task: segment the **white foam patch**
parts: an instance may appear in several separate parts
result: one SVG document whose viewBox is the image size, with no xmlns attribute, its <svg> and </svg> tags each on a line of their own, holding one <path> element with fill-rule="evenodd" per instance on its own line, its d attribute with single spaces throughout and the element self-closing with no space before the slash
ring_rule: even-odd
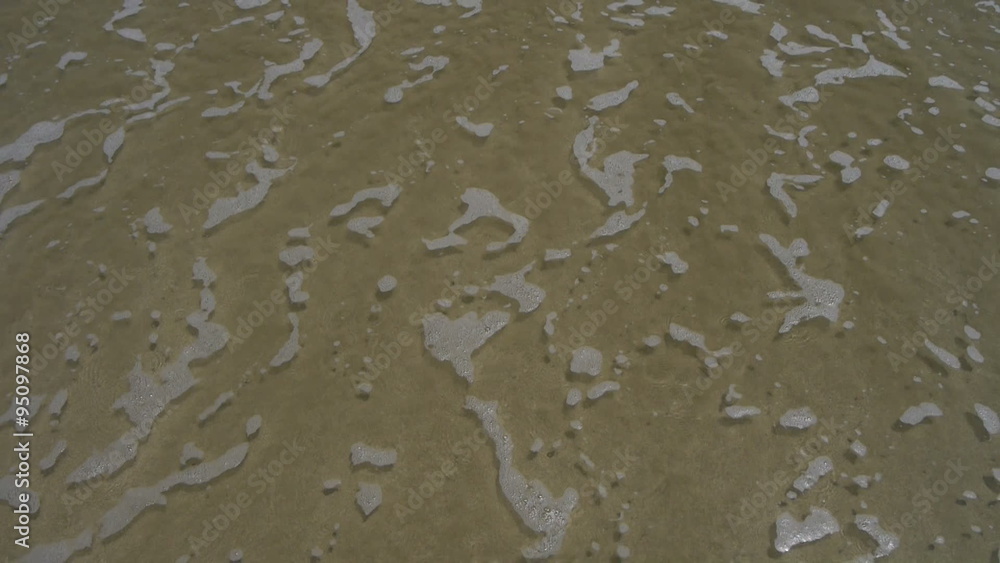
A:
<svg viewBox="0 0 1000 563">
<path fill-rule="evenodd" d="M 271 360 L 269 365 L 273 368 L 279 367 L 291 361 L 297 354 L 301 348 L 299 340 L 299 321 L 298 316 L 294 313 L 288 313 L 288 318 L 292 326 L 292 330 L 288 340 Z"/>
<path fill-rule="evenodd" d="M 567 85 L 568 86 L 561 86 L 556 88 L 556 94 L 562 99 L 568 101 L 573 99 L 573 91 L 571 87 Z"/>
<path fill-rule="evenodd" d="M 165 221 L 161 215 L 159 207 L 155 207 L 144 215 L 143 222 L 148 234 L 162 234 L 171 230 L 172 226 Z"/>
<path fill-rule="evenodd" d="M 372 200 L 378 200 L 384 208 L 390 208 L 401 193 L 402 189 L 398 185 L 390 184 L 382 187 L 368 188 L 357 191 L 349 202 L 336 206 L 330 213 L 330 217 L 339 217 L 347 214 L 363 201 Z"/>
<path fill-rule="evenodd" d="M 891 554 L 894 550 L 900 546 L 900 541 L 899 537 L 885 530 L 880 525 L 879 520 L 876 516 L 859 514 L 855 516 L 855 524 L 859 529 L 867 534 L 871 537 L 878 543 L 878 547 L 873 555 L 877 558 L 885 557 Z"/>
<path fill-rule="evenodd" d="M 547 249 L 545 253 L 544 262 L 559 261 L 567 259 L 571 256 L 572 252 L 570 249 Z"/>
<path fill-rule="evenodd" d="M 315 254 L 314 250 L 310 246 L 300 245 L 282 250 L 279 254 L 279 260 L 290 267 L 294 267 L 303 262 L 314 258 Z"/>
<path fill-rule="evenodd" d="M 994 410 L 987 406 L 979 403 L 975 403 L 974 408 L 976 414 L 979 418 L 987 431 L 991 436 L 1000 433 L 1000 418 Z"/>
<path fill-rule="evenodd" d="M 527 313 L 533 311 L 538 308 L 545 298 L 546 294 L 545 290 L 539 286 L 525 281 L 525 275 L 533 269 L 534 261 L 518 271 L 510 274 L 496 276 L 492 284 L 488 289 L 499 293 L 517 301 L 519 305 L 519 313 Z"/>
<path fill-rule="evenodd" d="M 782 264 L 794 282 L 800 287 L 801 291 L 796 292 L 774 291 L 767 294 L 772 300 L 802 299 L 807 301 L 787 312 L 783 323 L 778 332 L 782 334 L 786 333 L 802 321 L 820 317 L 828 319 L 831 323 L 835 323 L 839 316 L 839 307 L 845 296 L 843 287 L 833 281 L 817 279 L 806 274 L 802 268 L 796 266 L 796 261 L 809 254 L 808 245 L 804 239 L 795 239 L 788 248 L 782 247 L 775 238 L 767 234 L 760 234 L 759 238 Z"/>
<path fill-rule="evenodd" d="M 673 273 L 678 275 L 686 273 L 689 267 L 688 263 L 681 258 L 676 252 L 670 251 L 660 255 L 655 256 L 662 262 L 670 266 Z"/>
<path fill-rule="evenodd" d="M 925 340 L 924 345 L 929 350 L 945 365 L 953 369 L 960 369 L 961 365 L 958 358 L 946 350 L 936 345 L 929 340 Z"/>
<path fill-rule="evenodd" d="M 104 169 L 99 175 L 81 180 L 73 184 L 56 197 L 59 199 L 70 200 L 76 193 L 76 192 L 82 189 L 99 185 L 103 183 L 106 178 L 108 173 L 108 169 Z"/>
<path fill-rule="evenodd" d="M 303 272 L 296 272 L 286 278 L 285 282 L 289 297 L 290 302 L 294 304 L 301 304 L 306 302 L 309 298 L 309 294 L 301 290 L 304 279 Z"/>
<path fill-rule="evenodd" d="M 258 98 L 262 100 L 269 100 L 274 97 L 269 89 L 278 78 L 301 71 L 305 68 L 305 63 L 313 58 L 318 52 L 323 45 L 323 41 L 316 38 L 302 45 L 298 58 L 285 64 L 268 66 L 265 70 L 263 80 L 257 92 Z"/>
<path fill-rule="evenodd" d="M 190 363 L 208 359 L 224 348 L 229 340 L 229 333 L 223 325 L 207 322 L 211 312 L 201 309 L 188 315 L 186 321 L 198 334 L 197 340 L 182 349 L 177 360 L 160 368 L 158 380 L 143 372 L 141 361 L 138 357 L 134 367 L 128 375 L 130 389 L 115 401 L 113 409 L 124 409 L 134 427 L 126 432 L 102 451 L 95 452 L 67 477 L 66 482 L 70 484 L 84 482 L 99 476 L 109 477 L 119 471 L 126 463 L 135 458 L 140 441 L 148 436 L 154 421 L 165 409 L 168 404 L 188 391 L 197 382 L 190 369 Z M 202 258 L 194 266 L 194 279 L 202 281 L 204 291 L 216 278 Z"/>
<path fill-rule="evenodd" d="M 188 442 L 183 445 L 180 461 L 181 466 L 186 466 L 193 462 L 201 462 L 204 458 L 204 451 L 200 449 L 192 442 Z"/>
<path fill-rule="evenodd" d="M 662 194 L 665 190 L 671 186 L 673 182 L 673 173 L 682 170 L 692 170 L 697 172 L 701 172 L 702 168 L 701 164 L 691 158 L 672 155 L 667 155 L 663 161 L 663 165 L 666 170 L 666 173 L 663 184 L 660 188 L 658 193 Z"/>
<path fill-rule="evenodd" d="M 345 55 L 345 59 L 335 65 L 326 73 L 311 76 L 305 79 L 305 83 L 314 87 L 322 87 L 328 84 L 333 75 L 347 68 L 361 56 L 370 47 L 378 29 L 374 16 L 374 12 L 365 9 L 360 6 L 357 0 L 347 0 L 347 14 L 355 40 L 359 47 L 356 51 Z"/>
<path fill-rule="evenodd" d="M 726 407 L 724 410 L 725 414 L 731 419 L 736 420 L 755 417 L 761 414 L 761 410 L 759 408 L 751 406 L 740 406 L 732 405 Z"/>
<path fill-rule="evenodd" d="M 108 136 L 105 140 L 103 147 L 103 151 L 106 157 L 108 163 L 111 163 L 123 144 L 125 136 L 125 131 L 123 127 L 120 128 Z"/>
<path fill-rule="evenodd" d="M 55 465 L 59 458 L 65 451 L 67 447 L 67 443 L 66 440 L 62 439 L 57 442 L 46 456 L 40 460 L 39 465 L 42 472 L 48 472 Z"/>
<path fill-rule="evenodd" d="M 884 164 L 893 169 L 903 171 L 908 170 L 911 165 L 906 159 L 898 155 L 888 155 L 883 160 Z"/>
<path fill-rule="evenodd" d="M 253 438 L 258 433 L 262 426 L 262 419 L 261 415 L 254 415 L 248 419 L 245 426 L 245 433 L 248 439 Z"/>
<path fill-rule="evenodd" d="M 812 460 L 808 465 L 804 473 L 793 482 L 793 486 L 799 493 L 803 493 L 813 488 L 818 482 L 820 478 L 832 472 L 834 468 L 831 459 L 826 456 L 821 456 Z"/>
<path fill-rule="evenodd" d="M 383 499 L 382 490 L 380 485 L 361 482 L 355 497 L 356 503 L 360 507 L 366 518 L 372 514 L 381 504 Z"/>
<path fill-rule="evenodd" d="M 842 151 L 834 151 L 829 157 L 831 161 L 843 167 L 841 171 L 841 181 L 846 184 L 850 184 L 858 180 L 861 176 L 861 169 L 853 165 L 855 159 Z"/>
<path fill-rule="evenodd" d="M 410 63 L 409 65 L 412 71 L 421 71 L 429 68 L 430 71 L 413 81 L 405 80 L 397 86 L 390 87 L 384 96 L 384 100 L 388 103 L 399 103 L 402 99 L 404 94 L 404 90 L 409 89 L 433 79 L 436 74 L 445 68 L 450 61 L 449 57 L 439 56 L 428 56 L 418 63 Z"/>
<path fill-rule="evenodd" d="M 577 374 L 586 374 L 595 377 L 599 375 L 601 371 L 603 362 L 603 354 L 598 350 L 589 346 L 584 346 L 573 351 L 570 366 L 570 372 Z"/>
<path fill-rule="evenodd" d="M 502 206 L 496 196 L 487 190 L 479 188 L 468 188 L 460 199 L 467 205 L 467 209 L 463 215 L 448 227 L 449 234 L 434 240 L 423 239 L 425 246 L 430 250 L 438 250 L 454 246 L 466 245 L 468 241 L 454 231 L 483 217 L 493 217 L 509 224 L 513 227 L 514 231 L 506 241 L 498 241 L 489 243 L 486 248 L 487 252 L 499 252 L 511 245 L 520 243 L 528 232 L 529 222 L 525 217 L 511 212 Z"/>
<path fill-rule="evenodd" d="M 913 426 L 920 423 L 928 417 L 939 417 L 944 415 L 938 406 L 932 403 L 924 402 L 919 405 L 910 407 L 900 416 L 899 421 L 904 424 Z"/>
<path fill-rule="evenodd" d="M 714 0 L 715 2 L 726 5 L 737 7 L 744 12 L 752 14 L 759 15 L 761 10 L 764 6 L 763 4 L 757 3 L 750 0 Z"/>
<path fill-rule="evenodd" d="M 596 400 L 606 394 L 609 393 L 620 390 L 621 387 L 619 383 L 615 381 L 605 381 L 597 384 L 588 389 L 587 394 L 587 398 L 592 401 Z"/>
<path fill-rule="evenodd" d="M 688 113 L 694 113 L 694 110 L 687 103 L 678 93 L 674 92 L 666 93 L 666 98 L 672 105 L 680 107 L 684 109 Z"/>
<path fill-rule="evenodd" d="M 631 207 L 634 203 L 632 188 L 634 181 L 635 164 L 648 158 L 649 154 L 636 154 L 626 151 L 620 151 L 609 156 L 604 159 L 604 170 L 600 170 L 590 167 L 589 162 L 598 149 L 594 131 L 597 117 L 589 117 L 589 126 L 577 135 L 574 142 L 573 149 L 582 173 L 599 186 L 609 198 L 608 206 L 613 207 L 624 203 L 626 207 Z"/>
<path fill-rule="evenodd" d="M 954 80 L 946 76 L 942 75 L 929 78 L 928 83 L 930 86 L 957 90 L 965 90 L 962 86 Z"/>
<path fill-rule="evenodd" d="M 797 112 L 804 117 L 809 114 L 795 107 L 795 103 L 818 103 L 820 99 L 819 91 L 814 87 L 810 86 L 787 95 L 780 96 L 779 101 L 788 107 Z"/>
<path fill-rule="evenodd" d="M 85 52 L 71 51 L 62 55 L 56 66 L 61 70 L 65 70 L 68 64 L 73 62 L 82 61 L 86 59 L 89 54 Z"/>
<path fill-rule="evenodd" d="M 784 61 L 778 58 L 778 54 L 774 51 L 769 49 L 765 49 L 764 54 L 759 58 L 762 65 L 769 73 L 773 77 L 782 77 Z"/>
<path fill-rule="evenodd" d="M 570 523 L 570 517 L 579 499 L 577 491 L 571 488 L 566 489 L 561 498 L 555 499 L 545 485 L 537 480 L 529 481 L 513 466 L 514 446 L 512 438 L 504 429 L 498 418 L 498 401 L 485 402 L 469 395 L 465 403 L 465 408 L 475 413 L 483 424 L 484 430 L 494 443 L 499 464 L 499 481 L 501 490 L 513 509 L 529 529 L 544 536 L 537 544 L 522 549 L 522 555 L 527 559 L 543 559 L 558 555 Z"/>
<path fill-rule="evenodd" d="M 881 33 L 888 38 L 896 43 L 897 46 L 901 49 L 906 50 L 910 49 L 909 43 L 901 39 L 896 32 L 897 28 L 883 10 L 876 10 L 876 13 L 880 21 L 882 30 Z"/>
<path fill-rule="evenodd" d="M 865 65 L 854 69 L 850 68 L 831 69 L 821 72 L 815 76 L 816 85 L 833 84 L 843 84 L 846 79 L 868 78 L 881 76 L 907 78 L 906 74 L 892 66 L 877 60 L 871 55 Z"/>
<path fill-rule="evenodd" d="M 790 185 L 801 191 L 805 189 L 805 185 L 810 184 L 814 184 L 822 179 L 822 176 L 814 175 L 791 175 L 772 173 L 767 181 L 770 195 L 782 203 L 789 216 L 793 218 L 797 217 L 797 206 L 784 189 L 786 185 Z"/>
<path fill-rule="evenodd" d="M 239 192 L 237 196 L 228 198 L 220 198 L 214 201 L 208 212 L 208 217 L 202 227 L 207 230 L 213 228 L 228 219 L 238 214 L 254 208 L 263 201 L 275 180 L 281 177 L 294 168 L 294 163 L 290 168 L 278 169 L 270 169 L 261 167 L 257 162 L 251 162 L 246 166 L 245 170 L 256 178 L 257 184 L 246 190 Z"/>
<path fill-rule="evenodd" d="M 455 118 L 457 124 L 467 131 L 481 138 L 488 137 L 492 132 L 494 127 L 492 123 L 475 124 L 470 121 L 464 116 L 459 116 Z"/>
<path fill-rule="evenodd" d="M 574 407 L 580 403 L 583 398 L 583 392 L 576 388 L 573 388 L 568 391 L 566 399 L 565 404 L 570 407 Z"/>
<path fill-rule="evenodd" d="M 0 211 L 0 237 L 4 234 L 13 222 L 18 219 L 31 213 L 45 201 L 43 200 L 37 200 L 29 203 L 13 206 Z"/>
<path fill-rule="evenodd" d="M 224 406 L 230 404 L 235 396 L 235 393 L 231 391 L 226 391 L 217 396 L 213 403 L 204 409 L 198 416 L 198 422 L 203 423 L 213 416 Z"/>
<path fill-rule="evenodd" d="M 375 238 L 375 233 L 371 230 L 382 224 L 382 221 L 385 221 L 385 217 L 356 217 L 347 222 L 347 230 L 358 234 L 368 238 Z"/>
<path fill-rule="evenodd" d="M 387 275 L 380 278 L 377 283 L 377 287 L 380 293 L 386 294 L 392 292 L 397 286 L 397 279 L 391 275 Z"/>
<path fill-rule="evenodd" d="M 803 408 L 794 409 L 787 411 L 779 420 L 779 424 L 783 427 L 789 429 L 805 429 L 815 425 L 819 420 L 809 407 L 801 407 Z"/>
<path fill-rule="evenodd" d="M 0 173 L 0 202 L 2 202 L 4 197 L 15 187 L 20 184 L 21 173 L 17 170 L 12 170 L 4 173 Z"/>
<path fill-rule="evenodd" d="M 202 117 L 210 118 L 221 117 L 238 112 L 246 104 L 245 100 L 241 100 L 229 106 L 223 107 L 210 107 L 204 110 L 201 114 Z"/>
<path fill-rule="evenodd" d="M 235 4 L 240 8 L 244 10 L 248 10 L 264 6 L 270 2 L 270 0 L 235 0 Z"/>
<path fill-rule="evenodd" d="M 352 445 L 351 450 L 351 464 L 356 467 L 360 465 L 369 464 L 375 467 L 382 468 L 393 466 L 397 461 L 397 452 L 393 449 L 381 449 L 359 442 Z"/>
<path fill-rule="evenodd" d="M 587 108 L 599 112 L 611 107 L 617 107 L 627 101 L 632 91 L 639 87 L 639 83 L 637 80 L 633 80 L 621 89 L 598 95 L 590 99 Z"/>
<path fill-rule="evenodd" d="M 146 37 L 143 31 L 139 29 L 135 28 L 122 28 L 116 30 L 117 34 L 124 38 L 134 41 L 139 42 L 146 43 Z"/>
<path fill-rule="evenodd" d="M 74 114 L 60 121 L 43 121 L 35 124 L 12 143 L 5 146 L 0 147 L 0 165 L 11 161 L 18 162 L 24 162 L 31 156 L 38 145 L 50 143 L 60 139 L 64 132 L 66 123 L 77 118 L 93 114 L 107 114 L 110 110 L 89 110 Z"/>
<path fill-rule="evenodd" d="M 470 312 L 458 319 L 452 320 L 441 313 L 435 313 L 424 316 L 422 321 L 425 347 L 435 359 L 451 363 L 459 376 L 465 379 L 471 384 L 474 380 L 474 367 L 471 360 L 471 355 L 510 322 L 510 314 L 499 311 L 492 311 L 479 318 L 476 312 Z"/>
<path fill-rule="evenodd" d="M 798 545 L 809 543 L 840 532 L 840 525 L 830 512 L 821 508 L 811 507 L 811 513 L 800 523 L 788 512 L 783 513 L 776 519 L 776 538 L 774 542 L 775 549 L 780 553 L 786 553 Z"/>
<path fill-rule="evenodd" d="M 603 225 L 590 234 L 590 240 L 613 236 L 630 228 L 646 214 L 645 204 L 644 207 L 637 212 L 630 215 L 624 210 L 617 211 L 610 216 Z"/>
<path fill-rule="evenodd" d="M 36 544 L 22 557 L 18 561 L 22 563 L 63 563 L 71 559 L 76 553 L 90 549 L 93 542 L 93 530 L 89 528 L 75 537 L 54 543 L 40 545 Z"/>
<path fill-rule="evenodd" d="M 245 459 L 249 448 L 249 443 L 241 443 L 214 460 L 174 473 L 153 486 L 132 488 L 126 491 L 117 505 L 105 513 L 101 519 L 99 537 L 103 540 L 120 533 L 137 517 L 147 509 L 155 505 L 165 506 L 167 502 L 164 494 L 179 485 L 196 486 L 205 484 L 240 466 Z"/>
<path fill-rule="evenodd" d="M 620 43 L 618 39 L 612 39 L 609 45 L 597 52 L 593 52 L 589 46 L 584 43 L 585 36 L 577 33 L 576 40 L 584 46 L 580 49 L 570 50 L 568 56 L 572 70 L 578 72 L 593 71 L 604 67 L 605 58 L 622 56 L 617 51 L 620 47 Z"/>
</svg>

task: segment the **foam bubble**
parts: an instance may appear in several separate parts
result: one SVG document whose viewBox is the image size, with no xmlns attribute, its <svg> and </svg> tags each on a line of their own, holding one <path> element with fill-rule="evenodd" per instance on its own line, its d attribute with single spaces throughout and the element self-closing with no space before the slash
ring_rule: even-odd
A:
<svg viewBox="0 0 1000 563">
<path fill-rule="evenodd" d="M 952 79 L 943 75 L 942 75 L 929 78 L 928 84 L 933 87 L 938 87 L 959 90 L 964 90 L 964 88 L 958 83 Z"/>
<path fill-rule="evenodd" d="M 510 435 L 505 431 L 498 418 L 498 401 L 485 402 L 468 395 L 464 407 L 474 412 L 482 423 L 485 431 L 496 447 L 496 456 L 500 466 L 499 475 L 500 487 L 511 506 L 528 528 L 544 536 L 536 545 L 522 549 L 522 555 L 528 559 L 542 559 L 557 555 L 561 548 L 572 513 L 579 499 L 577 491 L 571 488 L 566 489 L 561 498 L 555 499 L 545 485 L 538 480 L 528 481 L 513 465 L 514 445 Z"/>
<path fill-rule="evenodd" d="M 519 305 L 519 313 L 527 313 L 533 311 L 538 308 L 546 296 L 546 291 L 539 286 L 525 281 L 525 275 L 533 269 L 534 261 L 518 271 L 510 274 L 496 276 L 493 283 L 488 289 L 499 293 L 517 301 Z"/>
<path fill-rule="evenodd" d="M 460 199 L 467 205 L 467 209 L 463 215 L 448 227 L 449 234 L 434 240 L 422 239 L 429 251 L 467 244 L 467 240 L 455 233 L 456 230 L 477 220 L 484 217 L 493 217 L 510 224 L 514 229 L 514 233 L 504 242 L 493 242 L 487 245 L 486 252 L 497 252 L 503 250 L 509 245 L 520 243 L 528 231 L 529 222 L 525 217 L 511 212 L 502 206 L 496 196 L 487 190 L 476 188 L 468 188 Z"/>
<path fill-rule="evenodd" d="M 458 319 L 452 320 L 441 313 L 435 313 L 425 316 L 422 321 L 424 334 L 425 346 L 435 359 L 451 363 L 459 376 L 464 378 L 471 384 L 474 379 L 474 368 L 470 356 L 489 339 L 506 326 L 510 319 L 510 314 L 499 311 L 491 311 L 480 319 L 476 312 L 470 312 Z"/>
<path fill-rule="evenodd" d="M 990 435 L 995 435 L 1000 433 L 1000 419 L 995 411 L 989 407 L 979 403 L 975 403 L 974 408 L 977 415 L 982 422 L 985 428 Z"/>
<path fill-rule="evenodd" d="M 352 466 L 357 466 L 365 464 L 369 464 L 379 468 L 389 467 L 395 464 L 397 460 L 397 452 L 393 449 L 381 449 L 359 442 L 352 445 L 351 450 L 351 462 Z"/>
<path fill-rule="evenodd" d="M 592 347 L 584 346 L 573 351 L 570 367 L 571 372 L 577 374 L 586 374 L 595 377 L 599 375 L 602 369 L 603 357 L 602 353 L 598 350 Z"/>
<path fill-rule="evenodd" d="M 920 423 L 928 417 L 939 417 L 944 414 L 936 404 L 925 402 L 919 405 L 910 407 L 904 412 L 899 419 L 901 423 L 912 426 Z"/>
<path fill-rule="evenodd" d="M 809 407 L 801 407 L 803 408 L 793 409 L 788 411 L 780 418 L 779 423 L 782 427 L 792 429 L 806 429 L 816 424 L 818 420 L 816 416 Z"/>
<path fill-rule="evenodd" d="M 629 229 L 646 214 L 645 204 L 642 209 L 631 215 L 627 214 L 624 210 L 617 211 L 610 216 L 603 225 L 590 234 L 590 240 L 609 237 Z"/>
<path fill-rule="evenodd" d="M 356 502 L 361 509 L 367 519 L 382 503 L 382 490 L 380 486 L 375 484 L 361 482 L 359 485 L 358 491 L 355 496 Z"/>
<path fill-rule="evenodd" d="M 697 172 L 701 172 L 702 168 L 701 164 L 688 157 L 683 157 L 672 155 L 667 155 L 663 161 L 663 165 L 666 170 L 666 173 L 663 184 L 660 188 L 658 193 L 663 193 L 666 189 L 672 185 L 673 179 L 673 173 L 680 170 L 692 170 Z"/>
<path fill-rule="evenodd" d="M 292 331 L 287 341 L 269 363 L 270 367 L 275 368 L 279 367 L 291 361 L 301 348 L 299 341 L 299 321 L 298 316 L 294 313 L 288 313 L 288 318 L 292 325 Z"/>
<path fill-rule="evenodd" d="M 839 524 L 829 511 L 821 508 L 811 507 L 810 515 L 801 522 L 796 521 L 790 513 L 786 512 L 778 517 L 776 523 L 776 538 L 774 542 L 775 549 L 781 553 L 786 553 L 796 546 L 805 543 L 816 541 L 830 535 L 841 532 Z"/>
<path fill-rule="evenodd" d="M 620 89 L 595 96 L 588 103 L 587 108 L 598 112 L 611 107 L 616 107 L 624 103 L 629 97 L 632 91 L 639 87 L 639 81 L 633 80 Z"/>
</svg>

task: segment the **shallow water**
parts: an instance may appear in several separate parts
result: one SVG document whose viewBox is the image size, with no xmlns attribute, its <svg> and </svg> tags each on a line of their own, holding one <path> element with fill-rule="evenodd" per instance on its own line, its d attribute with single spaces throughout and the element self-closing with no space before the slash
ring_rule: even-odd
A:
<svg viewBox="0 0 1000 563">
<path fill-rule="evenodd" d="M 997 218 L 999 98 L 995 92 L 1000 9 L 995 2 L 696 3 L 692 4 L 395 0 L 321 3 L 268 0 L 169 5 L 54 2 L 0 5 L 5 65 L 0 70 L 0 249 L 7 292 L 0 306 L 8 367 L 29 333 L 28 388 L 19 390 L 14 366 L 2 391 L 13 406 L 0 420 L 9 441 L 2 495 L 10 499 L 1 554 L 9 561 L 426 561 L 607 560 L 672 561 L 996 561 L 1000 455 L 993 421 L 1000 406 Z M 27 483 L 20 481 L 16 446 L 30 441 Z M 13 529 L 25 487 L 31 500 L 26 528 Z M 26 428 L 15 403 L 23 390 L 31 400 Z M 787 532 L 813 513 L 802 536 Z M 376 484 L 381 499 L 358 498 Z"/>
</svg>

